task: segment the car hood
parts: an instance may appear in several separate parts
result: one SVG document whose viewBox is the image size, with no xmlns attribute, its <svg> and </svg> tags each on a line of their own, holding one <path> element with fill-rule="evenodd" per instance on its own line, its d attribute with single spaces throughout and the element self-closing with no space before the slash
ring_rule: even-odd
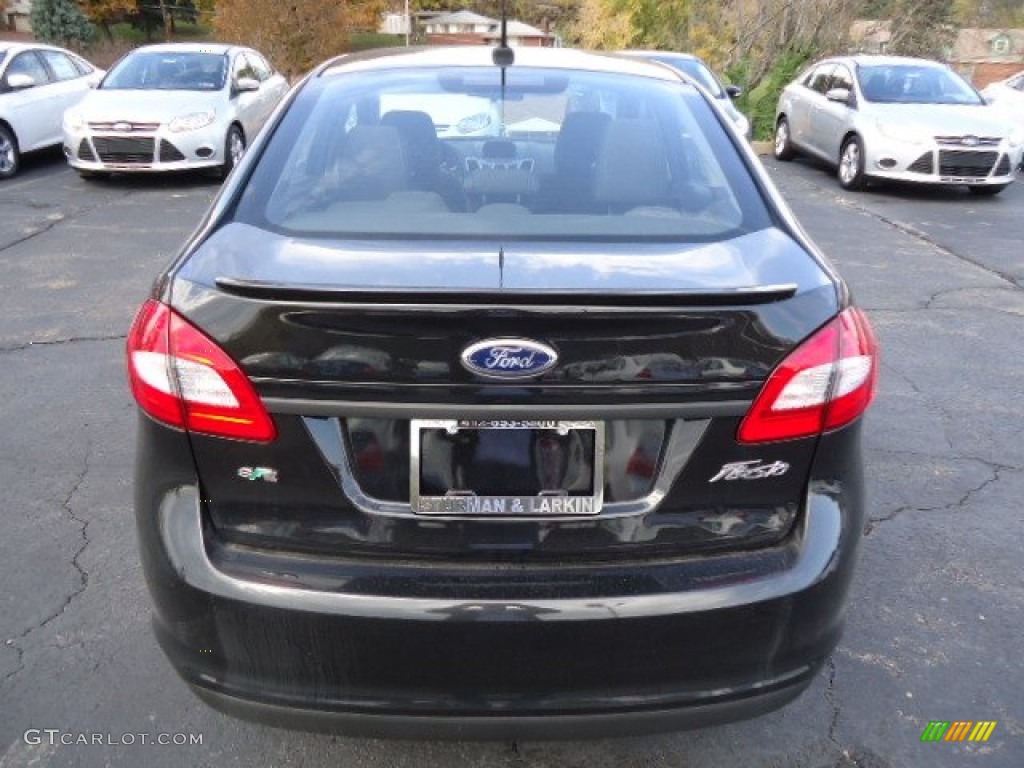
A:
<svg viewBox="0 0 1024 768">
<path fill-rule="evenodd" d="M 87 122 L 109 122 L 116 121 L 139 122 L 158 122 L 165 123 L 177 116 L 215 108 L 219 102 L 220 92 L 179 91 L 167 90 L 106 90 L 100 89 L 89 92 L 76 108 Z"/>
<path fill-rule="evenodd" d="M 968 135 L 1005 137 L 1009 132 L 1011 127 L 1005 116 L 987 105 L 904 104 L 872 104 L 870 115 L 880 121 L 891 122 L 918 128 L 923 132 L 935 135 Z"/>
</svg>

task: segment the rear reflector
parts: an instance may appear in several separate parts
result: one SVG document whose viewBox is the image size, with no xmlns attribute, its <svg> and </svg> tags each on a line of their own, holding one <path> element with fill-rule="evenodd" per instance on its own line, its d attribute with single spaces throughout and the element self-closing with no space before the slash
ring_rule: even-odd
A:
<svg viewBox="0 0 1024 768">
<path fill-rule="evenodd" d="M 782 361 L 771 374 L 740 426 L 737 437 L 740 443 L 756 443 L 785 440 L 814 435 L 848 424 L 864 413 L 873 399 L 877 383 L 877 341 L 863 312 L 851 306 L 801 344 Z"/>
<path fill-rule="evenodd" d="M 234 361 L 209 338 L 164 304 L 149 299 L 140 309 L 133 323 L 127 340 L 128 374 L 133 394 L 140 407 L 153 418 L 173 426 L 200 433 L 246 440 L 268 442 L 276 438 L 276 427 L 248 379 Z"/>
</svg>

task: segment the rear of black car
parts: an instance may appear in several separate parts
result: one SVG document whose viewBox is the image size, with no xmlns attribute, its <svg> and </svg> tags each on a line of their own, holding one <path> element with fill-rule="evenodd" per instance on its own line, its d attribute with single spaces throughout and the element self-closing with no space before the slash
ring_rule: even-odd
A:
<svg viewBox="0 0 1024 768">
<path fill-rule="evenodd" d="M 678 727 L 749 716 L 783 705 L 805 688 L 837 640 L 863 513 L 858 421 L 875 388 L 874 341 L 863 314 L 848 305 L 843 285 L 787 224 L 766 188 L 695 90 L 605 62 L 580 73 L 562 60 L 502 72 L 481 64 L 437 69 L 415 55 L 326 70 L 312 77 L 226 188 L 222 204 L 140 310 L 129 340 L 129 374 L 140 408 L 135 504 L 158 639 L 177 670 L 204 700 L 226 711 L 280 725 L 370 734 L 568 737 Z M 447 141 L 436 148 L 440 174 L 413 161 L 434 148 L 409 149 L 381 106 L 389 89 L 402 94 L 465 93 L 474 110 L 491 93 L 502 125 L 496 136 Z M 577 194 L 558 194 L 571 124 L 605 124 Z M 657 140 L 669 148 L 657 157 L 645 145 Z"/>
</svg>

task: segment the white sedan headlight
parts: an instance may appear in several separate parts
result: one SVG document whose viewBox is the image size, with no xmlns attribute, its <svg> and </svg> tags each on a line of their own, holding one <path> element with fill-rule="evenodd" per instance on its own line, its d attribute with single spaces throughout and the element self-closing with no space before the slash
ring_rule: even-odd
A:
<svg viewBox="0 0 1024 768">
<path fill-rule="evenodd" d="M 212 109 L 208 111 L 191 113 L 173 118 L 168 125 L 168 129 L 172 132 L 184 132 L 196 130 L 210 125 L 215 120 L 215 113 Z"/>
<path fill-rule="evenodd" d="M 920 127 L 898 123 L 887 123 L 879 121 L 877 124 L 878 131 L 885 137 L 899 141 L 912 144 L 922 144 L 928 142 L 932 137 L 924 132 Z"/>
<path fill-rule="evenodd" d="M 85 129 L 85 121 L 81 112 L 73 109 L 64 112 L 63 119 L 64 128 L 69 131 L 76 132 Z"/>
</svg>

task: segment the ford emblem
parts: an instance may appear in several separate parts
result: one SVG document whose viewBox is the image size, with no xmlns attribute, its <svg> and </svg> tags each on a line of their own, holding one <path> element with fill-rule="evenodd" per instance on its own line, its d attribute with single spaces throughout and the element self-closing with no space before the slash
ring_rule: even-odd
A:
<svg viewBox="0 0 1024 768">
<path fill-rule="evenodd" d="M 462 365 L 469 371 L 484 377 L 507 379 L 518 379 L 537 376 L 553 368 L 557 364 L 558 355 L 554 349 L 546 345 L 532 340 L 517 338 L 496 338 L 481 341 L 466 347 L 461 356 Z"/>
<path fill-rule="evenodd" d="M 132 124 L 125 122 L 117 122 L 112 126 L 113 130 L 120 132 L 131 132 L 132 128 Z"/>
<path fill-rule="evenodd" d="M 974 147 L 980 145 L 980 140 L 977 136 L 969 135 L 965 135 L 961 141 L 962 145 L 967 146 Z"/>
</svg>

